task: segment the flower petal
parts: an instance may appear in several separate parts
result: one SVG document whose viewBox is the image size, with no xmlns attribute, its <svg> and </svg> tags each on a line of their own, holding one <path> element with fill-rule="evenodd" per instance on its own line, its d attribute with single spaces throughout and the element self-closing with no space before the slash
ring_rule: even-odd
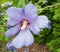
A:
<svg viewBox="0 0 60 52">
<path fill-rule="evenodd" d="M 24 29 L 26 30 L 21 30 L 20 32 L 12 42 L 15 47 L 17 48 L 21 48 L 23 46 L 28 46 L 32 44 L 34 40 L 32 35 L 28 29 Z"/>
<path fill-rule="evenodd" d="M 50 23 L 51 22 L 47 19 L 49 18 L 43 15 L 40 16 L 38 16 L 36 20 L 35 19 L 34 23 L 31 23 L 33 24 L 29 26 L 31 27 L 29 27 L 32 32 L 36 35 L 38 35 L 38 34 L 42 29 L 43 28 L 49 28 L 50 29 L 51 28 Z"/>
<path fill-rule="evenodd" d="M 8 26 L 13 26 L 19 24 L 19 21 L 16 20 L 12 18 L 8 18 L 7 25 Z"/>
<path fill-rule="evenodd" d="M 40 31 L 41 30 L 36 22 L 33 22 L 35 23 L 31 23 L 33 24 L 29 26 L 30 29 L 35 35 L 39 35 L 38 34 Z"/>
<path fill-rule="evenodd" d="M 15 48 L 22 48 L 20 47 L 24 46 L 24 37 L 27 36 L 23 33 L 25 32 L 21 32 L 16 36 L 17 37 L 13 39 L 12 42 Z"/>
<path fill-rule="evenodd" d="M 36 19 L 37 15 L 37 10 L 35 6 L 33 4 L 29 3 L 25 8 L 25 14 L 30 21 L 34 21 L 32 20 Z"/>
<path fill-rule="evenodd" d="M 29 29 L 26 29 L 24 34 L 26 35 L 25 38 L 25 46 L 28 46 L 32 45 L 33 41 L 34 43 L 34 39 Z"/>
<path fill-rule="evenodd" d="M 19 32 L 20 28 L 20 25 L 18 25 L 10 29 L 5 33 L 6 37 L 10 37 L 15 35 Z"/>
<path fill-rule="evenodd" d="M 36 23 L 38 24 L 39 28 L 48 28 L 52 27 L 48 24 L 50 24 L 50 21 L 49 21 L 47 16 L 41 15 L 42 16 L 38 16 L 37 20 L 36 18 Z"/>
<path fill-rule="evenodd" d="M 8 50 L 15 51 L 17 49 L 13 46 L 12 42 L 9 42 L 9 44 L 8 42 L 6 47 Z"/>
<path fill-rule="evenodd" d="M 9 18 L 13 18 L 13 21 L 14 19 L 19 21 L 23 16 L 24 15 L 23 12 L 24 10 L 21 8 L 20 8 L 11 7 L 7 9 L 6 14 L 7 14 Z"/>
</svg>

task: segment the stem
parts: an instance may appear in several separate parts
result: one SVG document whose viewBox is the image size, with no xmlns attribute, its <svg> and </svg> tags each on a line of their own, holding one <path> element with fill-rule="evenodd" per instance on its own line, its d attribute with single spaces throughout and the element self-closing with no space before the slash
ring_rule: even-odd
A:
<svg viewBox="0 0 60 52">
<path fill-rule="evenodd" d="M 47 6 L 38 10 L 38 13 L 40 13 L 44 10 L 48 8 L 51 8 L 55 6 L 59 6 L 60 4 L 60 3 L 57 4 L 49 6 Z"/>
</svg>

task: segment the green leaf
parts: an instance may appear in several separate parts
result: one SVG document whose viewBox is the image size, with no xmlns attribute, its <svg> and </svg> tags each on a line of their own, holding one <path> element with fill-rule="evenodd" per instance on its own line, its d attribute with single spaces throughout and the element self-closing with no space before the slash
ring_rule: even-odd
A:
<svg viewBox="0 0 60 52">
<path fill-rule="evenodd" d="M 0 0 L 0 4 L 3 4 L 4 2 L 13 1 L 11 0 Z"/>
<path fill-rule="evenodd" d="M 18 7 L 25 7 L 25 3 L 26 5 L 25 0 L 18 0 L 16 1 L 15 2 L 15 6 Z"/>
<path fill-rule="evenodd" d="M 0 34 L 0 40 L 4 40 L 4 35 Z"/>
<path fill-rule="evenodd" d="M 59 49 L 58 47 L 57 52 L 60 52 L 60 48 Z"/>
</svg>

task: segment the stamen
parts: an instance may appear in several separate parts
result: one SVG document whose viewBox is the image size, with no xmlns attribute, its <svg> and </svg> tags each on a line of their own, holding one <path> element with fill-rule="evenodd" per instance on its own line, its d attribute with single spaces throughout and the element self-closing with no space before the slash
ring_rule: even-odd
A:
<svg viewBox="0 0 60 52">
<path fill-rule="evenodd" d="M 28 21 L 24 20 L 22 24 L 21 29 L 22 30 L 26 29 L 27 25 L 28 25 Z"/>
</svg>

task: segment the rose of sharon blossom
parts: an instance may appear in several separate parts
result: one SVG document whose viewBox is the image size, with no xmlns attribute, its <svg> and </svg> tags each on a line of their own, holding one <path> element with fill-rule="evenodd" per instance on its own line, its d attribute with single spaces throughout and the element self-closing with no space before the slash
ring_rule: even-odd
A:
<svg viewBox="0 0 60 52">
<path fill-rule="evenodd" d="M 34 42 L 34 39 L 32 33 L 30 31 L 32 31 L 35 35 L 38 35 L 38 33 L 40 32 L 41 29 L 43 29 L 43 28 L 49 28 L 50 29 L 50 25 L 49 24 L 50 24 L 50 21 L 49 21 L 47 16 L 41 15 L 41 16 L 39 16 L 37 15 L 37 8 L 33 4 L 30 3 L 25 8 L 16 8 L 16 7 L 11 7 L 7 9 L 6 13 L 8 17 L 7 25 L 9 25 L 9 26 L 14 26 L 14 27 L 12 27 L 12 28 L 8 29 L 8 31 L 5 33 L 6 34 L 6 37 L 10 37 L 16 35 L 18 33 L 18 35 L 11 41 L 11 43 L 15 48 L 21 48 L 22 46 L 30 46 Z M 19 32 L 19 33 L 18 33 Z M 10 46 L 9 47 L 10 47 Z"/>
</svg>

